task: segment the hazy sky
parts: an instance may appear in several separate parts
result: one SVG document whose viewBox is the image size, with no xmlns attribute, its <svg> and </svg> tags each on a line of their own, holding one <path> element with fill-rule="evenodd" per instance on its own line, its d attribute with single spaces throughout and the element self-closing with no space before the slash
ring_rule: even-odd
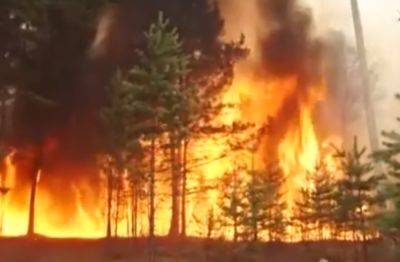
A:
<svg viewBox="0 0 400 262">
<path fill-rule="evenodd" d="M 393 128 L 397 126 L 393 117 L 400 116 L 400 107 L 393 97 L 395 93 L 400 92 L 400 0 L 359 0 L 359 5 L 363 23 L 369 62 L 378 75 L 378 81 L 375 93 L 375 103 L 377 110 L 378 126 L 386 128 Z M 313 11 L 316 29 L 321 34 L 332 29 L 341 31 L 345 33 L 350 44 L 354 45 L 354 33 L 351 12 L 350 0 L 302 0 L 306 6 L 311 6 Z"/>
</svg>

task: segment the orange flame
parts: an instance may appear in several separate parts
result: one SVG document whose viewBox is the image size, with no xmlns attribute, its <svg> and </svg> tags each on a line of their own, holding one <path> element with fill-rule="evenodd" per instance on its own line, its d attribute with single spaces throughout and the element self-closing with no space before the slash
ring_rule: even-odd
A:
<svg viewBox="0 0 400 262">
<path fill-rule="evenodd" d="M 72 209 L 66 209 L 74 213 L 67 213 L 63 206 L 56 203 L 54 199 L 54 192 L 47 189 L 42 182 L 46 180 L 46 174 L 41 171 L 38 177 L 38 190 L 36 202 L 35 223 L 36 232 L 45 236 L 54 237 L 100 238 L 105 236 L 105 212 L 106 178 L 103 173 L 98 178 L 101 182 L 101 192 L 95 192 L 89 183 L 83 181 L 72 181 L 73 187 Z M 326 155 L 321 153 L 322 148 L 327 145 L 328 141 L 319 141 L 313 117 L 315 108 L 318 103 L 324 100 L 325 88 L 322 84 L 321 87 L 312 88 L 306 99 L 300 101 L 300 110 L 298 120 L 291 123 L 277 149 L 279 164 L 287 178 L 284 188 L 288 208 L 286 212 L 287 216 L 292 216 L 295 200 L 299 190 L 304 187 L 313 187 L 307 181 L 307 173 L 313 170 L 317 162 L 323 157 L 332 169 L 336 167 L 331 153 Z M 223 102 L 235 104 L 234 108 L 227 108 L 217 121 L 227 124 L 231 124 L 236 121 L 252 122 L 259 127 L 264 124 L 268 117 L 276 115 L 286 97 L 296 91 L 298 81 L 295 77 L 283 79 L 275 79 L 271 81 L 250 77 L 240 71 L 232 86 L 223 96 Z M 224 136 L 217 139 L 205 139 L 194 142 L 190 151 L 195 153 L 191 157 L 200 157 L 206 155 L 211 159 L 215 160 L 201 166 L 195 171 L 198 175 L 189 176 L 188 189 L 198 188 L 204 184 L 213 185 L 225 172 L 233 169 L 239 163 L 249 166 L 250 157 L 239 157 L 235 154 L 219 158 L 227 149 Z M 5 159 L 6 173 L 4 182 L 7 187 L 11 188 L 10 192 L 3 196 L 3 235 L 8 236 L 25 235 L 27 227 L 28 215 L 29 185 L 19 184 L 16 174 L 16 168 L 12 161 L 12 153 Z M 209 209 L 218 210 L 217 204 L 220 193 L 215 188 L 203 193 L 188 195 L 187 208 L 188 229 L 187 234 L 197 236 L 204 236 L 207 213 Z M 157 196 L 156 231 L 158 235 L 165 235 L 168 231 L 170 213 L 168 197 L 169 187 L 160 185 L 157 190 L 160 196 Z M 120 212 L 121 218 L 118 223 L 118 236 L 130 236 L 129 225 L 132 218 L 131 205 L 128 200 Z M 141 204 L 138 224 L 139 230 L 139 235 L 145 235 L 148 229 L 146 200 Z M 256 157 L 256 165 L 262 169 L 263 161 L 263 152 L 259 151 Z M 129 195 L 129 185 L 125 174 L 122 190 Z M 291 240 L 299 238 L 294 231 Z"/>
</svg>

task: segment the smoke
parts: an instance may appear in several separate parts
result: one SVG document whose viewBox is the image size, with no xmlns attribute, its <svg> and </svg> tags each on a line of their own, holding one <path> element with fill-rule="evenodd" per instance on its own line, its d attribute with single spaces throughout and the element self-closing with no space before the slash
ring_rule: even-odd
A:
<svg viewBox="0 0 400 262">
<path fill-rule="evenodd" d="M 400 39 L 400 25 L 398 21 L 399 17 L 400 3 L 396 0 L 379 1 L 369 0 L 358 0 L 360 9 L 364 32 L 367 51 L 367 57 L 374 87 L 372 95 L 377 117 L 377 123 L 379 131 L 397 129 L 398 125 L 395 119 L 398 115 L 398 103 L 394 98 L 394 94 L 398 92 L 398 88 L 400 81 L 400 77 L 398 73 L 400 69 L 400 53 L 397 52 Z M 329 31 L 333 30 L 341 32 L 344 36 L 349 46 L 355 47 L 355 39 L 352 19 L 351 14 L 350 1 L 329 1 L 307 0 L 308 4 L 313 8 L 318 26 L 318 31 L 320 35 L 326 35 Z M 359 134 L 360 130 L 365 129 L 364 113 L 361 107 L 358 111 L 359 117 L 353 125 L 351 129 L 352 135 Z M 368 145 L 368 140 L 366 140 L 361 142 Z M 361 86 L 356 89 L 364 88 Z"/>
<path fill-rule="evenodd" d="M 259 26 L 267 29 L 258 36 L 259 46 L 259 56 L 257 68 L 258 73 L 263 77 L 274 81 L 280 78 L 282 82 L 288 79 L 294 79 L 294 85 L 293 89 L 288 91 L 276 90 L 268 90 L 273 94 L 278 94 L 283 93 L 282 102 L 277 111 L 272 117 L 272 121 L 268 118 L 270 127 L 267 144 L 263 150 L 269 152 L 266 154 L 268 159 L 276 157 L 278 145 L 293 125 L 299 126 L 301 112 L 301 108 L 308 100 L 313 88 L 318 88 L 322 80 L 321 70 L 323 50 L 323 46 L 322 42 L 312 36 L 312 15 L 310 10 L 302 7 L 294 0 L 273 0 L 265 1 L 259 0 L 258 3 L 260 15 L 262 23 Z M 274 88 L 285 88 L 283 84 Z"/>
<path fill-rule="evenodd" d="M 267 1 L 259 1 L 260 10 L 261 14 L 264 19 L 264 26 L 269 28 L 269 32 L 265 35 L 260 37 L 261 53 L 261 61 L 264 73 L 279 77 L 298 76 L 302 86 L 306 86 L 315 81 L 319 81 L 319 73 L 321 58 L 321 43 L 311 37 L 312 22 L 311 11 L 307 9 L 300 7 L 295 0 L 271 0 Z"/>
<path fill-rule="evenodd" d="M 218 39 L 224 25 L 218 9 L 210 0 L 175 0 L 171 1 L 151 0 L 133 0 L 107 5 L 104 9 L 100 8 L 92 19 L 86 15 L 79 17 L 79 10 L 75 10 L 75 5 L 52 5 L 43 11 L 48 25 L 39 28 L 45 37 L 38 40 L 32 60 L 32 70 L 28 74 L 33 78 L 27 81 L 27 89 L 32 90 L 38 95 L 50 100 L 55 105 L 49 106 L 25 97 L 20 97 L 16 106 L 15 126 L 11 143 L 15 146 L 22 157 L 17 159 L 19 187 L 22 191 L 30 181 L 30 165 L 34 158 L 41 154 L 43 175 L 41 185 L 52 198 L 51 206 L 67 207 L 72 214 L 75 207 L 76 185 L 89 185 L 94 192 L 98 192 L 99 185 L 96 155 L 102 152 L 106 147 L 99 117 L 99 111 L 105 105 L 107 98 L 106 86 L 117 68 L 129 68 L 136 63 L 136 50 L 144 47 L 145 43 L 144 33 L 152 22 L 156 21 L 161 10 L 171 22 L 171 26 L 178 27 L 186 53 L 191 53 L 195 50 L 201 50 L 202 54 L 218 59 L 217 55 L 223 43 Z M 204 61 L 203 66 L 210 69 L 219 66 L 218 61 L 210 65 L 210 61 Z M 18 204 L 27 200 L 18 198 Z"/>
</svg>

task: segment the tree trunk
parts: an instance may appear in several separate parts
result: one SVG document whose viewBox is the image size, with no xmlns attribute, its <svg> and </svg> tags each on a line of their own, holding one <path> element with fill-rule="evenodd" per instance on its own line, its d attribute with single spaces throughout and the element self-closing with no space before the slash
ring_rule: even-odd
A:
<svg viewBox="0 0 400 262">
<path fill-rule="evenodd" d="M 124 206 L 123 210 L 125 211 L 125 218 L 127 222 L 126 223 L 126 236 L 129 237 L 131 233 L 132 229 L 131 231 L 131 224 L 130 224 L 131 222 L 129 218 L 129 210 L 128 205 L 126 200 L 126 203 L 124 199 Z"/>
<path fill-rule="evenodd" d="M 320 222 L 318 225 L 318 231 L 319 237 L 322 242 L 323 239 L 323 226 Z"/>
<path fill-rule="evenodd" d="M 368 248 L 367 244 L 366 227 L 365 218 L 364 213 L 362 209 L 362 206 L 359 207 L 360 213 L 361 222 L 362 228 L 362 252 L 363 262 L 367 262 L 368 260 Z"/>
<path fill-rule="evenodd" d="M 111 220 L 112 202 L 112 197 L 113 181 L 111 168 L 110 167 L 107 171 L 107 221 L 106 236 L 107 238 L 111 238 Z"/>
<path fill-rule="evenodd" d="M 35 157 L 34 163 L 31 172 L 31 188 L 29 206 L 29 213 L 28 224 L 27 237 L 31 237 L 35 235 L 35 208 L 36 196 L 38 180 L 40 175 L 41 169 L 41 165 L 42 159 L 41 152 L 39 152 L 39 155 Z"/>
<path fill-rule="evenodd" d="M 134 237 L 138 237 L 138 213 L 139 197 L 139 191 L 137 187 L 134 189 L 136 190 L 135 194 L 134 217 Z"/>
<path fill-rule="evenodd" d="M 153 137 L 151 140 L 150 151 L 151 149 L 150 156 L 150 163 L 149 186 L 149 195 L 150 199 L 149 208 L 149 247 L 148 262 L 152 262 L 155 261 L 155 206 L 155 152 L 155 140 Z"/>
<path fill-rule="evenodd" d="M 136 238 L 137 236 L 137 222 L 138 204 L 138 191 L 136 182 L 133 182 L 131 190 L 132 194 L 131 213 L 131 233 L 133 238 Z"/>
<path fill-rule="evenodd" d="M 40 172 L 40 170 L 36 170 L 32 175 L 31 182 L 30 203 L 29 201 L 29 215 L 28 228 L 27 235 L 30 236 L 30 237 L 35 235 L 34 224 L 35 226 L 35 204 L 36 200 L 37 182 L 38 176 Z"/>
<path fill-rule="evenodd" d="M 269 227 L 268 228 L 268 241 L 270 242 L 274 242 L 272 230 L 273 224 L 272 226 L 272 222 Z M 267 214 L 268 214 L 267 221 L 271 222 L 273 221 L 273 216 L 271 208 L 269 208 Z M 275 223 L 274 224 L 275 226 Z"/>
<path fill-rule="evenodd" d="M 150 168 L 149 189 L 150 201 L 150 205 L 149 224 L 149 237 L 152 238 L 154 237 L 155 225 L 155 139 L 151 139 Z"/>
<path fill-rule="evenodd" d="M 253 203 L 252 203 L 251 207 L 253 210 L 252 214 L 253 218 L 253 242 L 257 242 L 258 240 L 258 215 L 259 211 L 257 205 Z M 253 150 L 252 155 L 251 165 L 252 177 L 252 194 L 254 194 L 253 197 L 254 198 L 253 201 L 256 201 L 256 186 L 257 188 L 256 183 L 255 164 L 255 153 Z"/>
<path fill-rule="evenodd" d="M 183 145 L 183 149 L 182 170 L 182 175 L 181 204 L 181 235 L 182 237 L 186 237 L 186 206 L 187 176 L 187 154 L 188 140 L 184 139 Z"/>
<path fill-rule="evenodd" d="M 212 236 L 213 236 L 214 226 L 215 221 L 214 220 L 214 212 L 212 208 L 210 209 L 209 209 L 208 213 L 208 217 L 207 224 L 208 222 L 207 229 L 207 239 L 210 240 L 211 240 Z"/>
<path fill-rule="evenodd" d="M 121 182 L 119 179 L 121 178 L 117 178 L 116 193 L 115 211 L 114 224 L 114 237 L 118 237 L 118 227 L 120 215 L 120 211 L 121 199 Z"/>
<path fill-rule="evenodd" d="M 176 139 L 172 133 L 170 136 L 170 150 L 171 172 L 171 195 L 172 193 L 171 200 L 171 213 L 172 211 L 170 225 L 169 236 L 175 238 L 179 236 L 179 218 L 180 220 L 179 213 L 180 215 L 179 208 L 179 177 L 177 155 L 177 143 Z"/>
<path fill-rule="evenodd" d="M 237 228 L 238 226 L 237 218 L 235 215 L 233 223 L 234 237 L 234 243 L 236 243 L 238 239 L 238 232 Z"/>
<path fill-rule="evenodd" d="M 258 229 L 257 222 L 254 227 L 253 240 L 253 242 L 257 242 L 258 240 Z"/>
<path fill-rule="evenodd" d="M 237 194 L 236 189 L 237 191 L 238 183 L 237 178 L 237 174 L 236 170 L 233 174 L 233 180 L 234 186 L 233 191 L 233 200 L 231 201 L 235 201 L 233 203 L 233 224 L 234 238 L 234 242 L 236 243 L 238 239 L 238 229 L 237 231 L 238 225 L 238 219 Z"/>
</svg>

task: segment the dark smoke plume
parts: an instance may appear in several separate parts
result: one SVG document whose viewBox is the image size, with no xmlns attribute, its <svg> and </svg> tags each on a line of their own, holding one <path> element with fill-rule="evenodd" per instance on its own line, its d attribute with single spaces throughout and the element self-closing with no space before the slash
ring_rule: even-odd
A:
<svg viewBox="0 0 400 262">
<path fill-rule="evenodd" d="M 71 184 L 82 179 L 96 187 L 97 180 L 96 155 L 104 149 L 104 138 L 99 119 L 99 112 L 107 98 L 106 87 L 111 77 L 117 68 L 128 68 L 136 63 L 135 51 L 144 46 L 144 33 L 152 22 L 156 21 L 160 10 L 178 29 L 185 46 L 186 52 L 192 55 L 195 50 L 200 50 L 203 56 L 214 60 L 199 60 L 192 72 L 217 69 L 221 64 L 219 53 L 224 43 L 219 40 L 223 27 L 223 22 L 219 10 L 213 1 L 205 0 L 121 0 L 103 7 L 90 9 L 91 17 L 75 8 L 81 5 L 69 5 L 65 1 L 55 4 L 44 2 L 41 17 L 45 18 L 43 24 L 39 21 L 36 25 L 40 34 L 24 67 L 28 71 L 26 79 L 22 79 L 25 88 L 55 103 L 49 107 L 21 96 L 16 106 L 12 143 L 22 154 L 26 151 L 41 152 L 43 174 L 42 185 L 54 197 L 54 201 L 73 203 L 74 190 Z M 30 177 L 22 172 L 24 168 L 20 167 L 19 177 L 26 184 Z M 18 161 L 18 165 L 22 165 L 23 160 Z"/>
<path fill-rule="evenodd" d="M 54 102 L 55 106 L 48 107 L 29 99 L 21 98 L 16 107 L 16 116 L 12 142 L 17 147 L 31 145 L 43 146 L 48 138 L 57 139 L 63 155 L 74 160 L 86 161 L 102 148 L 102 135 L 99 128 L 98 113 L 106 99 L 106 86 L 116 68 L 128 68 L 136 63 L 135 51 L 144 46 L 144 33 L 152 22 L 156 20 L 160 11 L 164 12 L 165 16 L 171 20 L 172 25 L 178 28 L 187 53 L 191 54 L 198 49 L 207 57 L 217 58 L 223 44 L 219 38 L 223 28 L 223 22 L 216 4 L 207 0 L 174 0 L 170 1 L 152 0 L 134 0 L 126 1 L 120 0 L 101 8 L 90 10 L 94 15 L 90 18 L 85 16 L 68 4 L 43 4 L 43 14 L 47 23 L 34 25 L 39 28 L 40 38 L 34 45 L 34 50 L 26 63 L 30 71 L 28 77 L 22 80 L 26 88 L 45 98 Z M 206 68 L 218 67 L 219 60 L 203 62 L 195 66 Z M 100 28 L 101 23 L 107 24 Z"/>
<path fill-rule="evenodd" d="M 260 68 L 262 76 L 267 76 L 271 79 L 283 79 L 291 77 L 296 77 L 298 81 L 297 85 L 294 91 L 285 98 L 278 112 L 270 122 L 270 130 L 269 141 L 267 147 L 267 158 L 276 157 L 277 147 L 292 124 L 298 125 L 301 103 L 306 101 L 309 90 L 315 84 L 320 83 L 321 79 L 322 44 L 319 40 L 312 38 L 312 18 L 311 11 L 300 6 L 296 0 L 259 0 L 258 2 L 265 32 L 259 40 L 261 49 Z"/>
<path fill-rule="evenodd" d="M 321 58 L 321 43 L 317 40 L 313 39 L 311 35 L 312 23 L 311 11 L 299 6 L 296 0 L 259 0 L 260 11 L 265 22 L 265 26 L 268 33 L 260 39 L 261 45 L 261 56 L 262 66 L 266 73 L 277 77 L 298 76 L 302 84 L 299 86 L 306 86 L 316 80 L 318 81 Z"/>
</svg>

